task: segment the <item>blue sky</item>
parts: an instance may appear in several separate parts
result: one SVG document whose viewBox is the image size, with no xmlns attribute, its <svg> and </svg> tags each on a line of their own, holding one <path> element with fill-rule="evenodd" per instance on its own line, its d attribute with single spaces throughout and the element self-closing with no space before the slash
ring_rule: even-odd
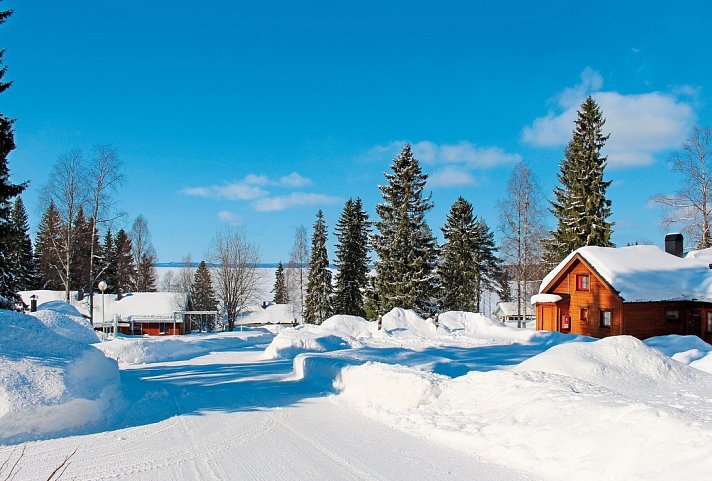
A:
<svg viewBox="0 0 712 481">
<path fill-rule="evenodd" d="M 332 229 L 347 197 L 361 196 L 372 215 L 384 174 L 403 142 L 410 141 L 430 180 L 434 208 L 427 219 L 438 234 L 451 204 L 460 194 L 473 203 L 477 214 L 497 228 L 497 207 L 514 161 L 529 161 L 549 198 L 575 110 L 586 95 L 592 94 L 601 105 L 611 137 L 607 147 L 615 242 L 661 242 L 660 210 L 649 203 L 651 195 L 675 191 L 679 183 L 665 164 L 670 152 L 678 148 L 693 125 L 711 126 L 712 67 L 708 26 L 712 4 L 702 2 L 596 2 L 595 7 L 574 2 L 374 1 L 344 2 L 322 1 L 109 2 L 105 1 L 27 2 L 4 0 L 0 5 L 16 12 L 0 30 L 0 38 L 13 87 L 2 95 L 1 112 L 16 118 L 16 149 L 9 159 L 14 181 L 32 180 L 24 197 L 34 229 L 44 208 L 38 196 L 57 157 L 73 148 L 89 152 L 93 144 L 111 144 L 119 153 L 127 180 L 117 196 L 117 206 L 126 213 L 125 228 L 140 213 L 148 219 L 160 261 L 175 261 L 188 252 L 201 259 L 214 233 L 227 224 L 243 226 L 249 238 L 260 246 L 264 263 L 287 259 L 297 225 L 311 226 L 320 207 Z"/>
</svg>

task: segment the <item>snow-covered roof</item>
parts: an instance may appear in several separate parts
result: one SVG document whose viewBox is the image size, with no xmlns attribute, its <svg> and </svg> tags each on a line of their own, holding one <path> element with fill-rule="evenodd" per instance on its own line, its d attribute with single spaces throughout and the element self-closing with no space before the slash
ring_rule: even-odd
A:
<svg viewBox="0 0 712 481">
<path fill-rule="evenodd" d="M 555 303 L 562 300 L 562 296 L 555 294 L 544 294 L 540 293 L 532 296 L 530 300 L 532 305 L 539 303 Z"/>
<path fill-rule="evenodd" d="M 111 295 L 111 299 L 106 305 L 106 319 L 111 319 L 114 315 L 118 315 L 125 320 L 130 316 L 159 316 L 168 318 L 172 318 L 175 311 L 183 310 L 180 305 L 185 298 L 184 294 L 168 292 L 141 292 L 125 295 L 121 300 L 115 301 L 115 296 Z M 95 305 L 98 301 L 100 306 L 101 300 L 95 298 Z"/>
<path fill-rule="evenodd" d="M 709 267 L 711 253 L 691 255 L 683 259 L 667 253 L 654 245 L 639 245 L 617 248 L 588 246 L 580 248 L 570 254 L 544 278 L 540 287 L 541 294 L 576 254 L 580 255 L 606 282 L 616 290 L 624 301 L 629 302 L 661 301 L 668 300 L 694 300 L 712 302 L 712 271 Z"/>
<path fill-rule="evenodd" d="M 249 306 L 243 313 L 243 317 L 240 318 L 240 323 L 249 324 L 267 324 L 290 323 L 295 319 L 294 308 L 291 304 L 271 304 L 264 308 L 259 305 Z"/>
<path fill-rule="evenodd" d="M 517 302 L 499 302 L 493 311 L 493 314 L 497 315 L 500 311 L 502 316 L 514 316 L 518 315 Z M 522 307 L 526 314 L 533 314 L 533 310 L 527 302 L 523 302 Z"/>
</svg>

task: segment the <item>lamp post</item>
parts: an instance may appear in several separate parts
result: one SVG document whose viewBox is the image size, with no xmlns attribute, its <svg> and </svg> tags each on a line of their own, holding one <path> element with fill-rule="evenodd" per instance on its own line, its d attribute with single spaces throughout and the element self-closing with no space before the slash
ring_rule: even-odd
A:
<svg viewBox="0 0 712 481">
<path fill-rule="evenodd" d="M 102 296 L 102 326 L 103 340 L 107 339 L 106 338 L 105 314 L 104 293 L 106 289 L 108 286 L 106 282 L 102 280 L 98 283 L 98 287 L 101 292 Z"/>
</svg>

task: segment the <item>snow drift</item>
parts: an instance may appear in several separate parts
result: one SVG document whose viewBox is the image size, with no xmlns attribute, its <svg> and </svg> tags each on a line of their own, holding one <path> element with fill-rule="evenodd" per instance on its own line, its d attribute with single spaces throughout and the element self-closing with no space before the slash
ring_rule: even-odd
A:
<svg viewBox="0 0 712 481">
<path fill-rule="evenodd" d="M 712 376 L 679 363 L 632 338 L 614 337 L 591 343 L 568 343 L 557 346 L 524 362 L 511 371 L 471 372 L 455 379 L 402 366 L 376 363 L 344 367 L 333 384 L 339 393 L 335 398 L 374 419 L 419 436 L 437 441 L 489 461 L 499 463 L 551 479 L 599 480 L 603 479 L 668 480 L 672 471 L 676 479 L 705 479 L 712 468 L 712 409 L 707 400 L 712 388 Z"/>
<path fill-rule="evenodd" d="M 67 434 L 100 421 L 107 417 L 120 396 L 118 367 L 115 361 L 107 358 L 98 350 L 86 343 L 92 340 L 93 332 L 89 326 L 82 323 L 71 308 L 57 305 L 45 305 L 43 310 L 38 312 L 36 317 L 9 311 L 0 311 L 0 441 L 9 442 L 22 441 L 59 433 Z"/>
<path fill-rule="evenodd" d="M 75 307 L 63 301 L 49 301 L 38 306 L 38 311 L 30 314 L 36 318 L 52 331 L 68 339 L 87 344 L 91 344 L 99 341 L 99 338 L 93 329 L 89 320 L 83 317 Z"/>
</svg>

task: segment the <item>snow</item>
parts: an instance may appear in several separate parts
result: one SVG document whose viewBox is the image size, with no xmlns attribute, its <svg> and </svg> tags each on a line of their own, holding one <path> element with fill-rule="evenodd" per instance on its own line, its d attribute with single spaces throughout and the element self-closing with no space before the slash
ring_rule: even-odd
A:
<svg viewBox="0 0 712 481">
<path fill-rule="evenodd" d="M 533 305 L 539 303 L 554 303 L 558 302 L 563 299 L 560 295 L 554 294 L 543 294 L 539 293 L 541 294 L 536 294 L 531 297 L 531 304 Z"/>
<path fill-rule="evenodd" d="M 318 326 L 283 327 L 272 325 L 228 333 L 154 337 L 122 337 L 93 346 L 69 339 L 83 328 L 75 312 L 59 304 L 52 315 L 59 318 L 46 324 L 35 317 L 3 312 L 0 329 L 0 406 L 14 413 L 0 417 L 0 459 L 11 457 L 14 446 L 31 439 L 16 480 L 45 479 L 66 455 L 79 448 L 65 476 L 69 479 L 259 479 L 312 480 L 392 479 L 463 480 L 636 480 L 707 479 L 712 466 L 712 377 L 706 370 L 712 363 L 712 346 L 693 336 L 663 336 L 642 342 L 626 335 L 597 340 L 580 336 L 512 328 L 473 312 L 441 313 L 437 323 L 397 308 L 383 316 L 381 331 L 374 322 L 351 316 L 333 316 Z M 101 393 L 119 387 L 123 403 Z M 64 393 L 72 394 L 60 403 L 53 402 Z M 119 360 L 120 386 L 114 359 Z"/>
<path fill-rule="evenodd" d="M 119 374 L 116 362 L 107 358 L 88 343 L 96 340 L 90 326 L 81 323 L 72 308 L 66 305 L 50 303 L 34 316 L 0 310 L 0 442 L 15 442 L 68 432 L 96 424 L 104 420 L 119 401 Z"/>
<path fill-rule="evenodd" d="M 639 245 L 617 248 L 589 246 L 580 248 L 570 254 L 543 279 L 540 289 L 541 294 L 576 254 L 581 255 L 601 277 L 613 287 L 626 302 L 662 301 L 667 300 L 695 300 L 712 303 L 712 271 L 709 267 L 709 259 L 703 255 L 680 258 L 666 253 L 658 247 L 650 245 Z"/>
<path fill-rule="evenodd" d="M 252 325 L 257 324 L 266 324 L 291 323 L 295 318 L 293 305 L 288 304 L 270 304 L 264 308 L 260 305 L 251 305 L 243 312 L 238 320 L 238 324 Z"/>
</svg>

